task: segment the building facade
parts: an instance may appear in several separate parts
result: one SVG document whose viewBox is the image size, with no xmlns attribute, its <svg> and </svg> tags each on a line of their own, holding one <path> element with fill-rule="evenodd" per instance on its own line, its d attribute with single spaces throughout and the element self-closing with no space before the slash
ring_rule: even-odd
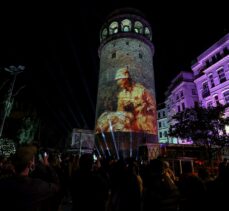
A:
<svg viewBox="0 0 229 211">
<path fill-rule="evenodd" d="M 190 108 L 195 106 L 197 104 L 206 108 L 208 107 L 215 106 L 219 103 L 224 104 L 229 103 L 229 34 L 227 34 L 196 58 L 195 63 L 191 67 L 192 72 L 182 72 L 177 75 L 172 81 L 165 94 L 166 98 L 165 103 L 167 110 L 168 129 L 171 123 L 172 125 L 171 117 L 178 112 L 182 111 L 186 108 Z M 183 144 L 191 144 L 183 140 L 177 140 L 172 143 Z M 225 115 L 229 114 L 227 109 Z"/>
<path fill-rule="evenodd" d="M 229 33 L 205 51 L 199 56 L 198 55 L 197 60 L 192 66 L 192 70 L 194 74 L 195 79 L 194 81 L 196 85 L 200 103 L 204 107 L 208 107 L 215 106 L 219 103 L 224 104 L 229 103 Z"/>
<path fill-rule="evenodd" d="M 173 124 L 172 116 L 176 114 L 177 112 L 181 112 L 187 108 L 193 108 L 199 102 L 195 84 L 194 81 L 194 77 L 192 72 L 184 71 L 182 71 L 173 79 L 166 93 L 166 98 L 165 105 L 166 103 L 168 124 L 169 125 Z M 184 144 L 189 144 L 191 143 L 185 140 L 181 140 L 176 138 L 170 138 L 172 139 L 171 143 Z"/>
<path fill-rule="evenodd" d="M 167 107 L 166 109 L 164 102 L 163 104 L 159 104 L 157 110 L 157 114 L 158 120 L 157 118 L 158 128 L 158 137 L 159 143 L 170 143 L 172 141 L 170 137 L 168 135 L 169 128 L 167 116 L 168 116 L 167 113 Z"/>
</svg>

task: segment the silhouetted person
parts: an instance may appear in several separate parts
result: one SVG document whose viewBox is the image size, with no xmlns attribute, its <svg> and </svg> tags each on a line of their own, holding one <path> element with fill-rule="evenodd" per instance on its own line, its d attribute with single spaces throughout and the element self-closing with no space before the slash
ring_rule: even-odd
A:
<svg viewBox="0 0 229 211">
<path fill-rule="evenodd" d="M 177 184 L 181 194 L 181 198 L 180 209 L 182 211 L 205 210 L 206 204 L 206 197 L 207 193 L 205 184 L 204 183 L 199 177 L 192 172 L 192 167 L 190 162 L 185 162 L 182 169 L 182 173 Z"/>
<path fill-rule="evenodd" d="M 180 195 L 177 187 L 173 180 L 164 172 L 164 168 L 163 161 L 162 161 L 158 159 L 155 159 L 150 161 L 150 163 L 148 167 L 148 172 L 146 172 L 145 180 L 143 180 L 143 184 L 145 183 L 144 187 L 143 196 L 143 211 L 160 211 L 164 210 L 169 211 L 177 211 L 179 206 L 179 201 Z"/>
<path fill-rule="evenodd" d="M 34 168 L 35 164 L 34 164 L 36 149 L 31 146 L 24 146 L 19 148 L 18 148 L 14 156 L 12 161 L 15 171 L 15 175 L 4 179 L 0 180 L 0 201 L 1 211 L 7 210 L 8 211 L 14 210 L 33 211 L 33 210 L 40 211 L 40 210 L 44 211 L 49 210 L 52 206 L 53 199 L 57 195 L 59 191 L 59 187 L 55 184 L 46 182 L 40 179 L 29 178 L 29 174 Z"/>
<path fill-rule="evenodd" d="M 108 188 L 106 182 L 97 174 L 93 172 L 93 156 L 90 154 L 83 154 L 80 158 L 79 164 L 79 168 L 74 174 L 72 178 L 72 181 L 70 185 L 71 190 L 73 207 L 72 211 L 90 211 L 95 210 L 104 211 L 105 209 L 105 204 L 107 199 L 108 193 Z"/>
</svg>

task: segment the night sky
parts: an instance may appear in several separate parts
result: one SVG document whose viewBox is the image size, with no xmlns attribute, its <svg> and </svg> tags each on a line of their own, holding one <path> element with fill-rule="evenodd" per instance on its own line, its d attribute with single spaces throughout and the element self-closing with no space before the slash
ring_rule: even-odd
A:
<svg viewBox="0 0 229 211">
<path fill-rule="evenodd" d="M 131 1 L 115 0 L 103 2 L 99 1 L 85 1 L 79 0 L 73 5 L 67 4 L 51 5 L 36 5 L 24 7 L 16 5 L 7 7 L 1 7 L 1 12 L 0 61 L 0 67 L 3 68 L 12 65 L 24 65 L 27 69 L 17 77 L 16 86 L 26 86 L 17 97 L 28 100 L 37 108 L 44 124 L 57 138 L 64 137 L 75 128 L 94 129 L 94 123 L 99 65 L 98 49 L 99 45 L 99 30 L 109 13 L 116 9 L 123 7 L 133 7 L 144 13 L 152 28 L 152 41 L 155 47 L 154 64 L 157 103 L 164 101 L 164 93 L 173 78 L 182 70 L 190 70 L 191 63 L 196 57 L 222 37 L 229 32 L 228 15 L 227 7 L 219 2 L 219 5 L 208 4 L 201 6 L 192 1 L 180 4 L 168 3 L 164 1 L 152 2 L 148 0 L 142 0 L 138 4 Z"/>
</svg>

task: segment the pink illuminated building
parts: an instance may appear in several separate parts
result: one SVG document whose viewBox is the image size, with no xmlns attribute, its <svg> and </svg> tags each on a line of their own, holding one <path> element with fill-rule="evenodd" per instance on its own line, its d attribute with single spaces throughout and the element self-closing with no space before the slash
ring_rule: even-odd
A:
<svg viewBox="0 0 229 211">
<path fill-rule="evenodd" d="M 214 106 L 218 103 L 224 104 L 229 102 L 229 33 L 201 54 L 197 59 L 196 63 L 191 67 L 194 74 L 195 79 L 194 81 L 196 85 L 199 99 L 200 105 L 204 107 Z"/>
<path fill-rule="evenodd" d="M 170 85 L 167 90 L 165 103 L 167 111 L 167 132 L 171 123 L 172 125 L 171 117 L 176 113 L 182 111 L 186 108 L 194 107 L 197 103 L 201 106 L 206 107 L 215 106 L 219 103 L 224 104 L 229 103 L 229 33 L 228 33 L 204 52 L 198 56 L 195 62 L 191 67 L 192 72 L 181 72 L 172 80 Z M 159 135 L 159 142 L 162 143 L 191 144 L 191 143 L 184 140 L 180 140 L 163 137 L 164 133 L 160 133 L 161 128 L 158 127 L 158 134 L 162 134 L 162 136 Z M 226 115 L 229 115 L 229 110 L 226 111 Z M 158 125 L 160 120 L 158 119 Z M 166 128 L 162 128 L 164 131 Z M 160 112 L 161 109 L 157 111 Z"/>
</svg>

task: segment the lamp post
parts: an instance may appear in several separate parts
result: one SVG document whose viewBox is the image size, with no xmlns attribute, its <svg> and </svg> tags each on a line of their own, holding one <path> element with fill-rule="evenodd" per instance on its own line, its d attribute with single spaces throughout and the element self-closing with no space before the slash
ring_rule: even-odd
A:
<svg viewBox="0 0 229 211">
<path fill-rule="evenodd" d="M 12 96 L 15 83 L 17 75 L 20 73 L 22 73 L 25 68 L 24 66 L 19 65 L 18 67 L 12 66 L 11 66 L 8 68 L 4 68 L 5 71 L 10 72 L 11 75 L 13 75 L 13 80 L 10 87 L 6 102 L 5 104 L 3 117 L 0 128 L 0 139 L 2 136 L 2 134 L 5 122 L 8 112 L 8 110 L 10 106 Z"/>
</svg>

